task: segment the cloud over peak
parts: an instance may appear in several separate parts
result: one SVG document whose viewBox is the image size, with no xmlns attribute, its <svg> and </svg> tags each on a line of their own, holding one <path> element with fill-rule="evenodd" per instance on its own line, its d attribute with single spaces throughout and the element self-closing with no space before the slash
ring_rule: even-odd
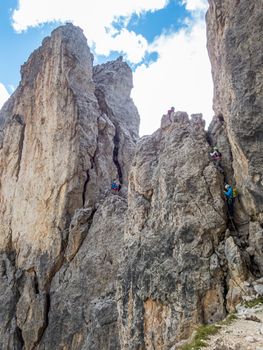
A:
<svg viewBox="0 0 263 350">
<path fill-rule="evenodd" d="M 90 45 L 95 48 L 95 54 L 108 56 L 112 50 L 122 52 L 131 63 L 137 63 L 141 61 L 147 49 L 147 42 L 143 36 L 127 30 L 126 27 L 132 15 L 140 15 L 149 12 L 153 12 L 162 9 L 168 4 L 169 0 L 113 0 L 109 1 L 101 0 L 92 1 L 88 0 L 76 0 L 72 1 L 58 0 L 19 0 L 19 5 L 13 14 L 13 26 L 15 30 L 19 32 L 46 22 L 59 21 L 63 22 L 67 21 L 71 21 L 82 28 L 89 41 Z M 114 24 L 118 23 L 122 18 L 122 28 L 116 29 Z"/>
<path fill-rule="evenodd" d="M 112 52 L 119 52 L 131 63 L 137 65 L 134 74 L 134 84 L 133 97 L 141 115 L 141 134 L 149 133 L 159 127 L 161 115 L 173 104 L 177 110 L 185 110 L 190 113 L 202 112 L 208 122 L 212 116 L 212 80 L 210 70 L 210 65 L 206 49 L 206 34 L 204 16 L 208 6 L 207 0 L 113 0 L 109 1 L 101 0 L 92 1 L 88 0 L 19 0 L 19 5 L 13 14 L 13 25 L 16 31 L 22 31 L 46 22 L 56 21 L 63 22 L 69 21 L 82 28 L 95 55 L 102 55 L 107 56 Z M 164 9 L 174 3 L 184 9 L 185 16 L 181 20 L 181 27 L 175 22 L 169 27 L 161 29 L 159 33 L 152 42 L 148 42 L 141 32 L 135 29 L 129 31 L 129 23 L 133 15 L 142 16 Z M 175 11 L 173 19 L 178 15 Z M 156 58 L 151 61 L 152 56 Z"/>
<path fill-rule="evenodd" d="M 158 52 L 158 59 L 153 63 L 148 66 L 144 64 L 138 67 L 134 74 L 134 84 L 133 97 L 142 117 L 141 124 L 141 134 L 147 134 L 152 132 L 158 128 L 160 124 L 160 118 L 172 105 L 177 110 L 186 111 L 189 113 L 203 113 L 205 119 L 209 122 L 213 114 L 211 105 L 213 89 L 212 80 L 210 70 L 210 64 L 206 50 L 206 32 L 204 22 L 200 20 L 177 32 L 159 36 L 150 46 L 152 50 Z"/>
</svg>

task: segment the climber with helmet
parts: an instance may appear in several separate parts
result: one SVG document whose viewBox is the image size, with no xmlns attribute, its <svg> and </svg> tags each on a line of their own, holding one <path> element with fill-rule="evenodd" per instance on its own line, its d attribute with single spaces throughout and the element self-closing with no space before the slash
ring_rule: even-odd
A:
<svg viewBox="0 0 263 350">
<path fill-rule="evenodd" d="M 234 213 L 234 204 L 233 187 L 231 185 L 227 184 L 225 184 L 225 189 L 224 194 L 226 198 L 228 210 L 230 217 L 232 217 Z"/>
</svg>

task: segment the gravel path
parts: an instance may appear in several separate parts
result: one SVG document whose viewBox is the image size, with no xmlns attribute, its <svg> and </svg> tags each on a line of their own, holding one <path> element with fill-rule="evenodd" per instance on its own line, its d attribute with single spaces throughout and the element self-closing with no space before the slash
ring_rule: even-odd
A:
<svg viewBox="0 0 263 350">
<path fill-rule="evenodd" d="M 263 350 L 263 305 L 251 309 L 242 307 L 238 311 L 238 319 L 234 321 L 231 325 L 226 326 L 222 326 L 220 332 L 210 338 L 208 342 L 208 347 L 203 349 L 210 350 Z"/>
</svg>

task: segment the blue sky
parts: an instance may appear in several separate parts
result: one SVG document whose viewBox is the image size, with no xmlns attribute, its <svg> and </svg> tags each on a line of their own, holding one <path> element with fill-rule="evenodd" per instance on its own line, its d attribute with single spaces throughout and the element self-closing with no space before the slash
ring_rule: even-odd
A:
<svg viewBox="0 0 263 350">
<path fill-rule="evenodd" d="M 59 25 L 57 23 L 47 24 L 34 28 L 30 28 L 29 30 L 19 33 L 16 32 L 12 26 L 12 10 L 17 7 L 17 0 L 2 0 L 0 3 L 0 45 L 1 49 L 0 62 L 0 82 L 4 84 L 9 93 L 13 93 L 12 88 L 16 88 L 20 80 L 20 67 L 28 58 L 33 51 L 41 45 L 43 38 L 50 34 L 51 31 Z"/>
<path fill-rule="evenodd" d="M 0 105 L 7 96 L 6 91 L 11 94 L 18 84 L 20 79 L 20 67 L 27 59 L 33 50 L 40 46 L 43 38 L 50 34 L 52 30 L 62 23 L 71 21 L 83 29 L 91 49 L 95 55 L 95 64 L 104 62 L 110 59 L 114 59 L 122 54 L 134 71 L 134 88 L 132 94 L 141 116 L 141 134 L 151 133 L 159 126 L 161 115 L 173 104 L 179 110 L 185 110 L 190 113 L 197 112 L 203 112 L 208 121 L 212 114 L 211 108 L 212 90 L 210 68 L 205 47 L 205 33 L 204 16 L 207 5 L 207 0 L 113 0 L 106 2 L 102 0 L 97 0 L 95 5 L 91 0 L 1 0 L 0 5 Z M 197 96 L 197 92 L 201 87 L 202 97 Z"/>
</svg>

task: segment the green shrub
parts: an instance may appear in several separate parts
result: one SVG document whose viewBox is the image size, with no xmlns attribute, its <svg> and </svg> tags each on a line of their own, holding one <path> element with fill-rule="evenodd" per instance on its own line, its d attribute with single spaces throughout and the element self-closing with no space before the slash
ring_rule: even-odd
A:
<svg viewBox="0 0 263 350">
<path fill-rule="evenodd" d="M 206 325 L 200 326 L 196 331 L 196 333 L 192 342 L 188 344 L 183 345 L 180 349 L 183 350 L 198 350 L 207 346 L 206 340 L 208 340 L 211 335 L 215 335 L 220 330 L 222 326 L 226 326 L 230 325 L 233 321 L 237 319 L 237 316 L 234 314 L 229 314 L 225 320 L 223 320 L 216 324 Z"/>
<path fill-rule="evenodd" d="M 237 314 L 229 314 L 226 319 L 219 322 L 219 325 L 226 325 L 226 326 L 231 324 L 232 322 L 238 318 L 236 315 Z"/>
<path fill-rule="evenodd" d="M 202 325 L 204 326 L 200 326 L 197 330 L 193 340 L 190 344 L 186 344 L 180 349 L 183 350 L 197 350 L 203 347 L 206 347 L 206 341 L 209 337 L 210 336 L 215 334 L 219 331 L 220 327 L 221 326 L 215 325 Z"/>
<path fill-rule="evenodd" d="M 263 297 L 259 297 L 257 298 L 249 301 L 245 301 L 241 304 L 244 306 L 248 308 L 252 308 L 258 305 L 259 305 L 263 304 Z"/>
</svg>

